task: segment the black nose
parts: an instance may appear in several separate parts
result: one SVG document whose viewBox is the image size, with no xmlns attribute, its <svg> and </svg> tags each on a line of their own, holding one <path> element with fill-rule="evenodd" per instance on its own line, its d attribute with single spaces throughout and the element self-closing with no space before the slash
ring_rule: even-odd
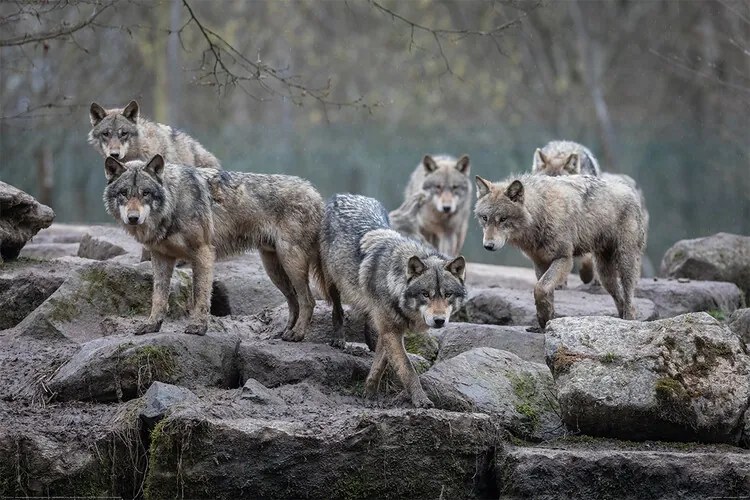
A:
<svg viewBox="0 0 750 500">
<path fill-rule="evenodd" d="M 487 243 L 483 245 L 486 250 L 494 250 L 494 243 Z"/>
<path fill-rule="evenodd" d="M 116 159 L 118 159 L 120 157 L 119 153 L 111 153 L 110 156 Z"/>
<path fill-rule="evenodd" d="M 444 212 L 446 213 L 450 212 L 451 208 L 450 206 L 444 206 L 443 209 Z"/>
<path fill-rule="evenodd" d="M 128 218 L 129 223 L 133 225 L 137 224 L 139 219 L 139 216 L 135 215 L 129 215 Z"/>
<path fill-rule="evenodd" d="M 439 328 L 444 326 L 445 322 L 445 319 L 441 318 L 434 318 L 434 320 L 435 326 Z"/>
</svg>

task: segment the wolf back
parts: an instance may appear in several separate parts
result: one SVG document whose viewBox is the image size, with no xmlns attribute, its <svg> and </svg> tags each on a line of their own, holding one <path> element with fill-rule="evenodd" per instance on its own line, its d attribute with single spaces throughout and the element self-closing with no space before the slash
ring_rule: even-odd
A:
<svg viewBox="0 0 750 500">
<path fill-rule="evenodd" d="M 166 125 L 152 122 L 140 116 L 138 103 L 132 100 L 125 108 L 105 109 L 96 103 L 92 103 L 90 110 L 91 129 L 88 136 L 88 141 L 103 157 L 112 156 L 122 162 L 137 160 L 149 161 L 155 154 L 160 154 L 167 163 L 202 168 L 221 169 L 220 161 L 197 141 L 186 133 Z"/>
</svg>

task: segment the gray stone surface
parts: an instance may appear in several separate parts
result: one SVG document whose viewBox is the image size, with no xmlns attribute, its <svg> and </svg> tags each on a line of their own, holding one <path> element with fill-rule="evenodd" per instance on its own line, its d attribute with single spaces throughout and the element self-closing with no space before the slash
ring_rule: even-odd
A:
<svg viewBox="0 0 750 500">
<path fill-rule="evenodd" d="M 142 250 L 142 246 L 131 236 L 126 233 L 121 227 L 113 226 L 93 226 L 82 236 L 78 250 L 78 256 L 84 258 L 96 260 L 108 260 L 122 255 L 129 254 L 140 257 Z"/>
<path fill-rule="evenodd" d="M 169 410 L 176 405 L 184 404 L 197 401 L 197 396 L 189 389 L 157 381 L 154 381 L 149 387 L 143 397 L 144 404 L 139 414 L 140 418 L 149 425 L 153 425 L 164 417 Z"/>
<path fill-rule="evenodd" d="M 22 248 L 39 230 L 50 226 L 55 216 L 54 211 L 49 207 L 40 203 L 32 196 L 10 185 L 0 181 L 0 264 L 5 260 L 13 260 L 17 258 Z"/>
<path fill-rule="evenodd" d="M 284 405 L 286 404 L 281 397 L 277 396 L 262 384 L 253 378 L 248 378 L 245 382 L 242 388 L 241 395 L 242 399 L 250 401 L 254 403 L 266 405 Z"/>
<path fill-rule="evenodd" d="M 733 312 L 729 319 L 728 324 L 729 328 L 737 334 L 746 344 L 750 343 L 750 308 L 743 308 L 745 309 L 740 309 Z"/>
<path fill-rule="evenodd" d="M 437 360 L 442 361 L 474 348 L 487 347 L 508 351 L 518 356 L 523 360 L 541 363 L 545 363 L 544 346 L 544 335 L 540 333 L 528 332 L 525 326 L 506 326 L 486 325 L 457 322 L 452 322 L 441 330 L 435 331 L 434 336 L 438 339 L 439 349 Z"/>
</svg>

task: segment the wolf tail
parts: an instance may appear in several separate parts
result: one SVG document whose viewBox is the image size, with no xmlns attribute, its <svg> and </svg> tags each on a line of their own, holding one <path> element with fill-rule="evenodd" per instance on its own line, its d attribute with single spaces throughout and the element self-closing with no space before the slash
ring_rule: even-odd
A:
<svg viewBox="0 0 750 500">
<path fill-rule="evenodd" d="M 313 248 L 314 256 L 310 261 L 310 266 L 309 273 L 322 298 L 329 304 L 331 304 L 332 300 L 329 293 L 329 281 L 325 273 L 322 261 L 319 240 Z"/>
</svg>

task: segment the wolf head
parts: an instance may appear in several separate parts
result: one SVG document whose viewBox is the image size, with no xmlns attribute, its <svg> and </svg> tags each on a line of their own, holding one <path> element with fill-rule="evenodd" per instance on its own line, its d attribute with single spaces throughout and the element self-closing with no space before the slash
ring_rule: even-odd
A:
<svg viewBox="0 0 750 500">
<path fill-rule="evenodd" d="M 129 152 L 133 155 L 138 138 L 138 130 L 137 123 L 139 112 L 137 101 L 132 101 L 123 109 L 114 109 L 106 110 L 96 103 L 92 103 L 90 110 L 90 120 L 93 127 L 89 135 L 89 142 L 93 145 L 106 157 L 111 156 L 116 159 L 126 160 Z"/>
<path fill-rule="evenodd" d="M 451 214 L 455 213 L 459 207 L 460 202 L 470 194 L 471 184 L 469 177 L 470 165 L 470 158 L 465 154 L 457 161 L 450 157 L 439 156 L 434 158 L 427 154 L 423 159 L 422 166 L 425 171 L 425 175 L 422 187 L 429 197 L 428 201 L 434 210 L 440 213 Z"/>
<path fill-rule="evenodd" d="M 400 304 L 401 308 L 414 319 L 422 319 L 430 328 L 441 328 L 447 324 L 453 311 L 460 307 L 466 295 L 464 283 L 466 265 L 464 257 L 460 256 L 450 261 L 436 256 L 430 257 L 424 260 L 412 255 L 407 262 L 406 271 L 407 286 L 401 297 Z"/>
<path fill-rule="evenodd" d="M 483 247 L 491 252 L 502 248 L 509 239 L 529 225 L 531 221 L 530 215 L 524 205 L 524 186 L 520 180 L 515 180 L 506 186 L 494 184 L 476 175 L 477 195 L 478 199 L 475 208 L 475 215 L 483 230 Z"/>
<path fill-rule="evenodd" d="M 163 158 L 159 155 L 155 155 L 148 163 L 141 161 L 133 161 L 123 164 L 111 156 L 105 159 L 105 173 L 108 183 L 105 189 L 103 198 L 107 212 L 127 226 L 135 226 L 143 224 L 150 216 L 161 211 L 164 206 L 166 193 L 162 183 L 165 164 Z"/>
<path fill-rule="evenodd" d="M 534 153 L 533 161 L 532 172 L 536 174 L 542 174 L 551 176 L 570 175 L 576 175 L 581 173 L 581 166 L 580 155 L 576 153 L 552 156 L 544 154 L 541 149 L 537 148 Z"/>
</svg>

